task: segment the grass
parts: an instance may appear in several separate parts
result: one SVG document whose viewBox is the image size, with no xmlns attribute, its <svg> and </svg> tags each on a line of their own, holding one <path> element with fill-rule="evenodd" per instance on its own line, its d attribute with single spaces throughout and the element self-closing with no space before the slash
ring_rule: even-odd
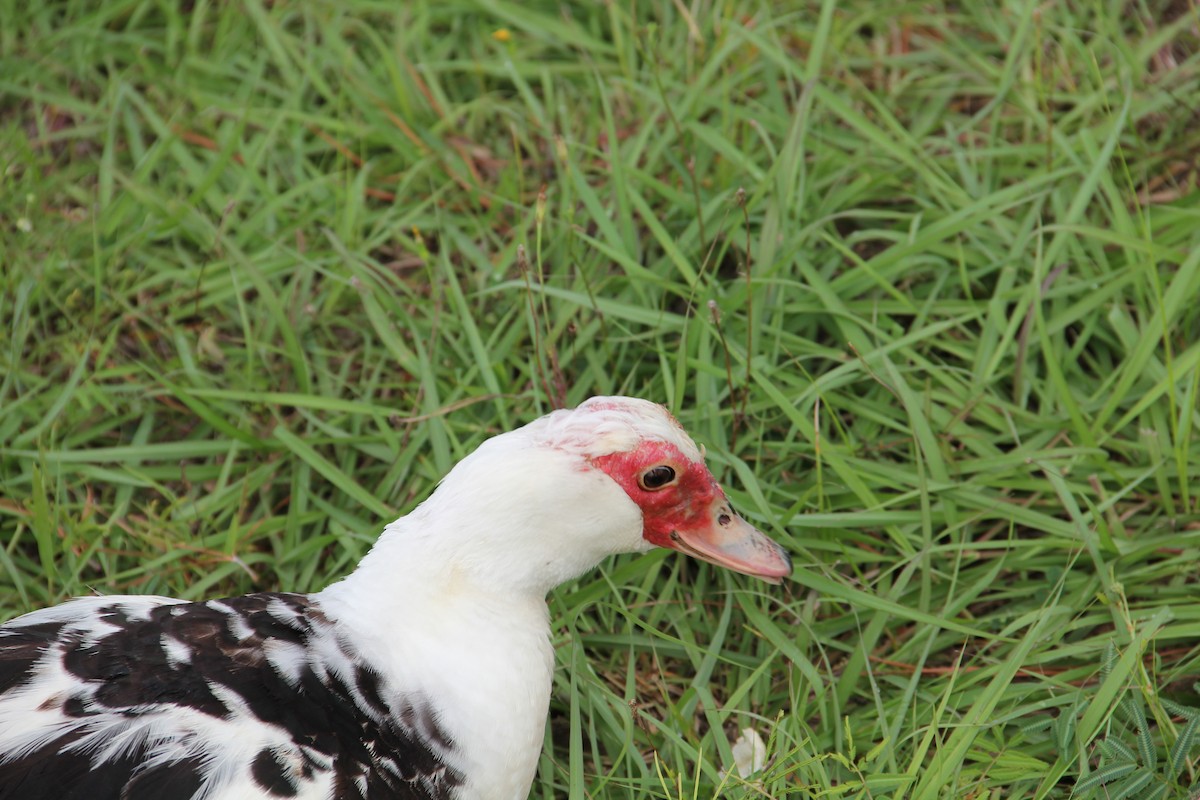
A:
<svg viewBox="0 0 1200 800">
<path fill-rule="evenodd" d="M 352 568 L 384 523 L 421 500 L 450 465 L 491 434 L 596 393 L 630 393 L 666 402 L 701 442 L 738 507 L 792 549 L 799 569 L 780 591 L 664 553 L 616 560 L 552 595 L 557 681 L 534 798 L 1186 798 L 1196 794 L 1200 578 L 1200 402 L 1200 11 L 1184 1 L 966 4 L 773 3 L 750 0 L 581 4 L 466 2 L 159 3 L 151 1 L 0 3 L 0 618 L 97 590 L 202 597 L 264 589 L 315 590 Z M 746 780 L 728 772 L 733 740 L 748 727 L 767 742 L 767 767 Z"/>
</svg>

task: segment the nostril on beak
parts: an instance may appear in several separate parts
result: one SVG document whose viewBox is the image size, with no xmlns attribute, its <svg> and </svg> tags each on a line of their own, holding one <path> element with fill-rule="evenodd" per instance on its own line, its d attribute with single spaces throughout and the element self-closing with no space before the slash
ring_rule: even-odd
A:
<svg viewBox="0 0 1200 800">
<path fill-rule="evenodd" d="M 730 524 L 731 520 L 731 516 L 726 513 L 722 513 L 718 516 L 717 521 L 720 526 L 726 526 Z"/>
</svg>

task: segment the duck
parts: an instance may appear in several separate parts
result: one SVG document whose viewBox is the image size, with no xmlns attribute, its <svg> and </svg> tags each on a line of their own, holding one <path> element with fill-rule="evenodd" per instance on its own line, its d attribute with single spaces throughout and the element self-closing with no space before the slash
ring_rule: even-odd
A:
<svg viewBox="0 0 1200 800">
<path fill-rule="evenodd" d="M 792 571 L 789 552 L 737 514 L 705 463 L 704 452 L 664 406 L 644 399 L 598 396 L 488 439 L 451 469 L 424 502 L 387 526 L 351 574 L 314 593 L 263 592 L 203 601 L 136 595 L 83 597 L 20 616 L 0 626 L 0 797 L 96 800 L 276 800 L 524 800 L 530 791 L 544 737 L 554 665 L 547 595 L 556 586 L 581 576 L 612 555 L 666 548 L 777 585 Z"/>
</svg>

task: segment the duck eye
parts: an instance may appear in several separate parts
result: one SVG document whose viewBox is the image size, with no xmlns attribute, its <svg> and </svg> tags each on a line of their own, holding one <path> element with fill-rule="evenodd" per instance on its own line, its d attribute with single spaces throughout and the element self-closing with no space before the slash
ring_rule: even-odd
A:
<svg viewBox="0 0 1200 800">
<path fill-rule="evenodd" d="M 676 472 L 672 467 L 665 465 L 660 465 L 651 468 L 642 474 L 639 478 L 639 484 L 642 489 L 650 491 L 660 490 L 675 481 L 676 477 Z"/>
</svg>

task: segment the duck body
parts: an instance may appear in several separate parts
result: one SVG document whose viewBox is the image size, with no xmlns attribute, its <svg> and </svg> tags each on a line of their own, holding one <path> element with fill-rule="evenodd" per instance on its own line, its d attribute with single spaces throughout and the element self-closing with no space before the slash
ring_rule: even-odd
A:
<svg viewBox="0 0 1200 800">
<path fill-rule="evenodd" d="M 791 569 L 785 553 L 733 513 L 689 438 L 662 407 L 633 398 L 594 398 L 575 410 L 555 412 L 517 430 L 488 440 L 453 469 L 427 501 L 389 526 L 352 574 L 316 594 L 259 593 L 198 603 L 146 596 L 84 597 L 0 625 L 0 798 L 255 800 L 296 797 L 302 800 L 521 800 L 529 794 L 543 738 L 553 667 L 546 593 L 613 554 L 667 546 L 775 582 Z"/>
<path fill-rule="evenodd" d="M 7 691 L 0 698 L 0 750 L 7 756 L 0 768 L 0 798 L 197 798 L 338 797 L 451 798 L 464 779 L 449 763 L 450 745 L 426 701 L 417 696 L 400 708 L 381 673 L 356 655 L 312 597 L 294 594 L 261 593 L 194 604 L 147 596 L 84 598 L 23 617 L 5 626 L 0 646 L 6 668 L 26 664 L 24 683 L 6 680 Z"/>
</svg>

